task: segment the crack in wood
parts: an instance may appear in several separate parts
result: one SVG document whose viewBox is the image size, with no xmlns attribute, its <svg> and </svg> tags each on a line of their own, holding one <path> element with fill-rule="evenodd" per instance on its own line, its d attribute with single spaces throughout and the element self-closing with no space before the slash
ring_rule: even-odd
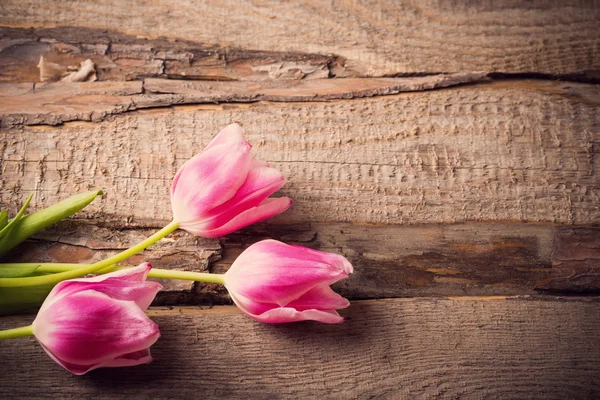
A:
<svg viewBox="0 0 600 400">
<path fill-rule="evenodd" d="M 59 83 L 38 84 L 35 91 L 28 90 L 20 84 L 0 83 L 0 127 L 12 127 L 22 125 L 56 125 L 71 121 L 86 121 L 99 122 L 112 115 L 148 108 L 164 108 L 178 105 L 271 102 L 318 102 L 392 95 L 400 93 L 437 89 L 477 82 L 485 80 L 485 75 L 468 73 L 409 78 L 356 78 L 320 80 L 241 82 L 178 81 L 161 79 L 147 79 L 142 82 L 125 82 Z"/>
</svg>

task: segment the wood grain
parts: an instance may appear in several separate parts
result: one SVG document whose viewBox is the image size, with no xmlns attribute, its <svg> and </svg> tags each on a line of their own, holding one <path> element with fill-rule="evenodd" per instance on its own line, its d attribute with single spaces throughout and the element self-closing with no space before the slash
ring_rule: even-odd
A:
<svg viewBox="0 0 600 400">
<path fill-rule="evenodd" d="M 181 232 L 126 261 L 125 265 L 136 265 L 146 260 L 156 268 L 187 270 L 202 272 L 225 273 L 241 252 L 255 242 L 269 238 L 344 255 L 353 264 L 355 271 L 351 278 L 335 285 L 336 291 L 351 299 L 432 296 L 528 295 L 535 294 L 536 282 L 550 278 L 553 246 L 556 228 L 548 225 L 471 223 L 466 224 L 407 226 L 390 225 L 370 226 L 346 223 L 274 224 L 264 222 L 217 240 L 201 239 Z M 36 240 L 20 246 L 4 259 L 14 262 L 39 262 L 90 263 L 110 256 L 140 241 L 153 231 L 142 228 L 108 228 L 95 226 L 94 221 L 84 222 L 73 221 L 59 225 L 36 236 Z M 212 284 L 160 280 L 165 287 L 153 304 L 231 304 L 225 287 Z M 562 290 L 574 290 L 577 286 L 569 287 L 569 280 L 565 279 Z M 565 261 L 565 268 L 572 263 Z"/>
<path fill-rule="evenodd" d="M 539 283 L 536 288 L 554 291 L 566 291 L 596 293 L 600 290 L 600 228 L 593 228 L 575 229 L 563 227 L 557 231 L 552 259 L 552 271 L 550 276 Z"/>
<path fill-rule="evenodd" d="M 67 3 L 61 0 L 4 0 L 0 6 L 0 25 L 12 27 L 44 27 L 65 26 L 101 29 L 117 29 L 121 32 L 148 37 L 164 36 L 196 41 L 241 49 L 278 52 L 282 51 L 339 56 L 345 59 L 343 68 L 363 76 L 380 76 L 398 74 L 461 72 L 543 73 L 552 75 L 597 73 L 600 68 L 600 32 L 597 28 L 600 9 L 594 2 L 582 1 L 553 2 L 546 0 L 500 3 L 457 0 L 449 2 L 424 1 L 414 2 L 350 1 L 318 2 L 238 1 L 228 4 L 191 0 L 174 3 L 162 2 L 99 0 L 80 0 Z"/>
<path fill-rule="evenodd" d="M 600 198 L 598 146 L 600 139 L 599 93 L 594 85 L 522 81 L 508 81 L 364 99 L 310 103 L 269 103 L 184 106 L 127 113 L 99 123 L 75 122 L 58 127 L 34 126 L 0 130 L 1 189 L 0 203 L 15 212 L 30 192 L 37 193 L 31 209 L 50 205 L 69 194 L 93 188 L 102 188 L 108 194 L 91 205 L 81 216 L 118 220 L 149 218 L 164 221 L 171 219 L 168 191 L 172 177 L 186 160 L 201 150 L 222 127 L 237 121 L 245 127 L 255 155 L 280 169 L 289 180 L 280 193 L 296 199 L 293 208 L 277 219 L 286 222 L 344 222 L 405 224 L 492 221 L 550 222 L 560 224 L 592 224 L 600 222 Z"/>
<path fill-rule="evenodd" d="M 288 225 L 265 224 L 251 227 L 221 239 L 222 250 L 221 257 L 213 260 L 211 270 L 220 273 L 225 272 L 242 251 L 256 241 L 272 238 L 325 251 L 340 253 L 349 259 L 355 268 L 355 273 L 348 279 L 335 285 L 338 292 L 352 299 L 422 296 L 500 295 L 533 294 L 537 279 L 544 279 L 549 277 L 555 228 L 547 225 L 520 224 L 478 223 L 410 226 L 392 225 L 367 225 L 343 223 L 312 223 Z"/>
<path fill-rule="evenodd" d="M 93 263 L 116 254 L 138 243 L 154 233 L 156 229 L 110 229 L 92 224 L 67 221 L 39 233 L 31 240 L 17 247 L 3 258 L 3 262 L 28 262 Z M 220 258 L 222 250 L 218 240 L 196 237 L 182 231 L 178 231 L 154 245 L 147 250 L 126 260 L 121 265 L 137 265 L 143 262 L 149 262 L 156 268 L 208 272 L 212 262 Z M 163 289 L 155 299 L 155 305 L 192 304 L 229 301 L 223 295 L 222 291 L 216 292 L 218 285 L 204 284 L 200 287 L 189 281 L 156 279 L 163 285 Z"/>
<path fill-rule="evenodd" d="M 74 377 L 54 364 L 35 341 L 30 338 L 1 342 L 0 357 L 7 372 L 0 375 L 0 396 L 7 398 L 33 398 L 46 397 L 79 398 L 93 396 L 97 398 L 133 397 L 169 398 L 173 397 L 253 399 L 266 398 L 320 398 L 343 399 L 400 398 L 517 398 L 540 399 L 591 398 L 600 397 L 600 348 L 596 337 L 600 327 L 600 308 L 597 301 L 585 299 L 547 301 L 531 299 L 473 298 L 468 299 L 428 299 L 354 302 L 343 314 L 349 319 L 341 325 L 326 325 L 303 323 L 274 326 L 253 322 L 231 306 L 202 310 L 195 308 L 150 311 L 150 315 L 161 327 L 162 336 L 152 349 L 155 360 L 151 365 L 120 369 L 96 370 L 83 377 Z M 0 318 L 1 329 L 30 323 L 33 316 Z"/>
<path fill-rule="evenodd" d="M 96 64 L 97 76 L 100 81 L 126 81 L 154 77 L 181 79 L 224 80 L 291 80 L 327 78 L 331 76 L 350 76 L 357 75 L 345 70 L 339 57 L 331 55 L 296 53 L 284 51 L 256 51 L 245 49 L 225 48 L 217 45 L 181 40 L 151 39 L 104 30 L 78 27 L 64 27 L 44 29 L 0 28 L 0 81 L 11 82 L 40 82 L 40 74 L 37 65 L 42 55 L 49 61 L 66 67 L 75 66 L 89 58 Z"/>
<path fill-rule="evenodd" d="M 483 74 L 440 74 L 423 77 L 401 78 L 356 78 L 321 80 L 263 81 L 254 82 L 240 81 L 228 82 L 182 81 L 150 78 L 141 82 L 45 83 L 0 83 L 0 126 L 5 127 L 46 124 L 55 125 L 74 120 L 98 122 L 109 116 L 139 109 L 163 107 L 181 104 L 229 103 L 233 102 L 250 103 L 261 101 L 286 102 L 314 102 L 369 97 L 442 88 L 486 80 Z"/>
</svg>

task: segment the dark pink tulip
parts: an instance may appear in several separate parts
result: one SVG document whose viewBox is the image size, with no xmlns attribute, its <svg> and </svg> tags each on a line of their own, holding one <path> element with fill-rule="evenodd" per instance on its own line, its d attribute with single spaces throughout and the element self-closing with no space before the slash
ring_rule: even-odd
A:
<svg viewBox="0 0 600 400">
<path fill-rule="evenodd" d="M 149 263 L 144 263 L 137 267 L 123 270 L 91 278 L 74 279 L 61 282 L 55 286 L 42 305 L 33 324 L 33 334 L 53 360 L 74 374 L 80 375 L 97 368 L 131 366 L 152 362 L 149 348 L 160 336 L 158 325 L 148 318 L 144 311 L 150 304 L 162 286 L 156 282 L 144 281 L 151 267 Z"/>
<path fill-rule="evenodd" d="M 221 131 L 203 151 L 186 162 L 175 176 L 171 189 L 171 200 L 174 220 L 179 223 L 179 227 L 196 235 L 206 237 L 219 237 L 235 231 L 254 223 L 270 218 L 288 209 L 292 202 L 290 198 L 268 198 L 283 186 L 286 180 L 281 173 L 264 162 L 253 160 L 251 153 L 251 145 L 244 140 L 242 128 L 236 124 L 232 124 Z"/>
<path fill-rule="evenodd" d="M 346 278 L 353 271 L 353 267 L 347 259 L 340 255 L 318 251 L 298 246 L 292 246 L 273 240 L 264 240 L 249 247 L 236 259 L 225 275 L 225 284 L 234 302 L 245 314 L 258 321 L 270 323 L 279 323 L 306 320 L 313 320 L 325 323 L 340 323 L 344 319 L 335 311 L 349 306 L 348 300 L 333 291 L 329 285 Z"/>
</svg>

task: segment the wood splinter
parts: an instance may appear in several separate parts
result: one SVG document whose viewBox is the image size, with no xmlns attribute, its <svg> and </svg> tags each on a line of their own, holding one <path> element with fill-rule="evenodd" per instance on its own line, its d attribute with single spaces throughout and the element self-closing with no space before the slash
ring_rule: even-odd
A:
<svg viewBox="0 0 600 400">
<path fill-rule="evenodd" d="M 88 59 L 80 63 L 78 68 L 65 67 L 55 63 L 46 60 L 44 56 L 41 56 L 37 66 L 40 70 L 40 78 L 41 82 L 53 82 L 57 81 L 66 82 L 93 82 L 97 80 L 95 65 L 91 59 Z M 76 69 L 75 71 L 68 73 L 71 69 Z"/>
</svg>

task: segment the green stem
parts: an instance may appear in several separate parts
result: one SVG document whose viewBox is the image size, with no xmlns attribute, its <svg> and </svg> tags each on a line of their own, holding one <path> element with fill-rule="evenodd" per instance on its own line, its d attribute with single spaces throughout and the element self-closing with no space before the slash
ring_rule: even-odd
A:
<svg viewBox="0 0 600 400">
<path fill-rule="evenodd" d="M 212 283 L 224 284 L 224 274 L 219 274 L 203 273 L 188 271 L 180 271 L 152 268 L 147 277 L 162 279 L 170 279 L 187 280 Z M 74 270 L 90 264 L 74 264 L 52 263 L 11 263 L 9 264 L 0 264 L 0 267 L 38 267 L 34 272 L 49 273 L 57 273 Z M 102 274 L 124 269 L 132 268 L 112 265 L 97 271 L 95 273 Z"/>
<path fill-rule="evenodd" d="M 174 231 L 180 226 L 177 222 L 173 221 L 166 226 L 143 241 L 118 254 L 90 265 L 84 267 L 80 267 L 63 272 L 44 276 L 15 278 L 0 278 L 0 287 L 14 287 L 35 286 L 39 285 L 57 283 L 64 280 L 75 278 L 84 275 L 94 273 L 128 258 L 143 250 Z"/>
<path fill-rule="evenodd" d="M 34 326 L 30 325 L 28 326 L 5 330 L 0 330 L 0 340 L 11 339 L 28 336 L 33 336 L 33 327 Z"/>
</svg>

